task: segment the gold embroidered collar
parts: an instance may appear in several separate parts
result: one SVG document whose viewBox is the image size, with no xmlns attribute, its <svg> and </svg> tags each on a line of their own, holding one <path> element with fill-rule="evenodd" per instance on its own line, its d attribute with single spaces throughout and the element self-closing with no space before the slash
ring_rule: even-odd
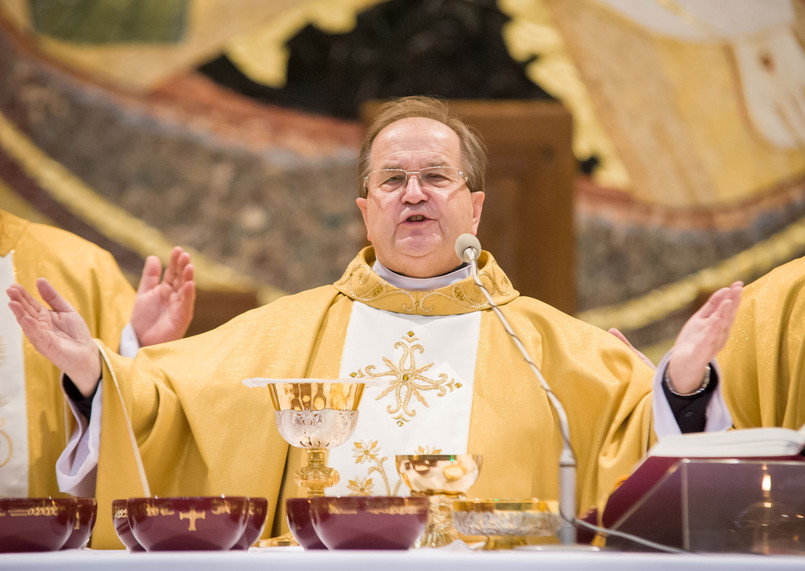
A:
<svg viewBox="0 0 805 571">
<path fill-rule="evenodd" d="M 450 315 L 461 314 L 489 308 L 488 302 L 470 277 L 439 289 L 423 291 L 411 291 L 398 288 L 379 277 L 371 268 L 376 259 L 372 246 L 363 249 L 350 264 L 343 275 L 334 285 L 340 292 L 354 300 L 368 305 L 374 308 L 399 313 L 422 315 Z M 502 305 L 516 298 L 519 294 L 512 286 L 508 278 L 489 252 L 482 251 L 479 261 L 479 277 L 497 304 Z"/>
</svg>

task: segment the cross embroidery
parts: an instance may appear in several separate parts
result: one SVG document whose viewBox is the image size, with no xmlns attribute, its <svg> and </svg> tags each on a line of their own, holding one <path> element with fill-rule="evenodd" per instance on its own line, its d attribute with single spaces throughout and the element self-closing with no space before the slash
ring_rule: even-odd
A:
<svg viewBox="0 0 805 571">
<path fill-rule="evenodd" d="M 431 363 L 418 366 L 416 362 L 416 353 L 423 354 L 424 349 L 413 331 L 408 331 L 394 346 L 395 350 L 402 351 L 397 364 L 387 357 L 381 358 L 388 369 L 379 373 L 373 364 L 350 374 L 354 378 L 378 378 L 389 379 L 388 387 L 374 400 L 380 400 L 394 392 L 395 402 L 387 406 L 387 411 L 397 423 L 401 427 L 418 413 L 411 405 L 412 396 L 424 406 L 430 408 L 423 393 L 427 391 L 436 391 L 436 396 L 441 397 L 455 389 L 461 388 L 462 384 L 444 373 L 439 374 L 437 378 L 429 378 L 424 374 L 435 365 Z"/>
</svg>

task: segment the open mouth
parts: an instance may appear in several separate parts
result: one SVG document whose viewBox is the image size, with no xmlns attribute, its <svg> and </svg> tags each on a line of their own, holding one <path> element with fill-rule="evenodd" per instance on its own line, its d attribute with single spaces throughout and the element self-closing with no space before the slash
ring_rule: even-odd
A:
<svg viewBox="0 0 805 571">
<path fill-rule="evenodd" d="M 425 216 L 417 214 L 418 215 L 413 215 L 408 217 L 406 220 L 408 222 L 419 222 L 424 221 L 426 220 Z"/>
</svg>

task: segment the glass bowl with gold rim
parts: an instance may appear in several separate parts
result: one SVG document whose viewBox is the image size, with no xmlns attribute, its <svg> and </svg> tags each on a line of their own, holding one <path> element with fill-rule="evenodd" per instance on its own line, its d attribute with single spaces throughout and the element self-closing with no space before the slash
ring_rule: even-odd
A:
<svg viewBox="0 0 805 571">
<path fill-rule="evenodd" d="M 558 506 L 558 502 L 535 499 L 486 499 L 466 499 L 453 501 L 453 524 L 460 534 L 471 536 L 484 536 L 488 539 L 482 549 L 503 549 L 527 544 L 527 537 L 547 537 L 555 534 L 561 524 Z"/>
</svg>

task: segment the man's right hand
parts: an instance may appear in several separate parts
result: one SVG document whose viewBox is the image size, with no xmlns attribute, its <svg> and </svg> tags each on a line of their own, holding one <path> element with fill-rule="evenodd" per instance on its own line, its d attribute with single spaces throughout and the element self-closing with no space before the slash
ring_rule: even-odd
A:
<svg viewBox="0 0 805 571">
<path fill-rule="evenodd" d="M 37 280 L 37 288 L 43 300 L 49 305 L 50 309 L 43 306 L 19 284 L 13 284 L 6 290 L 10 300 L 9 306 L 24 333 L 35 348 L 71 379 L 84 396 L 92 395 L 101 376 L 101 364 L 99 351 L 83 318 L 53 287 L 46 279 L 41 278 Z"/>
</svg>

